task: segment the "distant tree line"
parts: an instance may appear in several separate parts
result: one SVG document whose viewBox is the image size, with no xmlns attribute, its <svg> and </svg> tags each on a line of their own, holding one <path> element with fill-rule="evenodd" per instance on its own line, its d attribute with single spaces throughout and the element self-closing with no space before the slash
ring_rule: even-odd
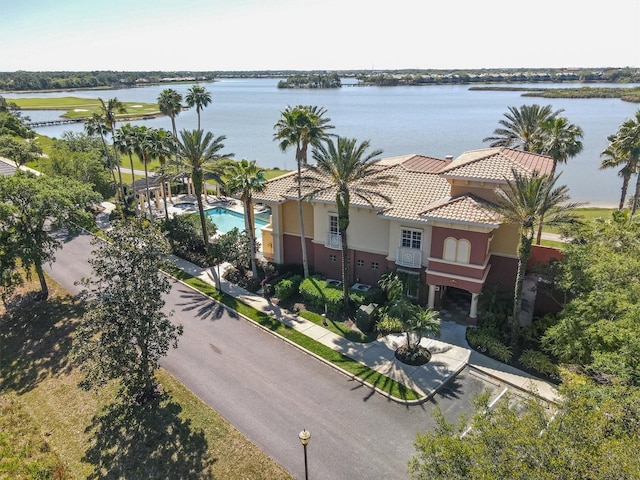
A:
<svg viewBox="0 0 640 480">
<path fill-rule="evenodd" d="M 14 72 L 0 72 L 0 90 L 13 90 L 11 91 L 88 88 L 133 86 L 156 83 L 189 82 L 213 80 L 214 76 L 211 72 L 162 72 L 158 71 L 150 72 L 140 71 L 134 72 L 112 71 L 66 72 L 62 71 L 56 72 L 43 72 L 18 71 Z"/>
<path fill-rule="evenodd" d="M 455 84 L 492 83 L 558 83 L 567 82 L 620 83 L 635 83 L 640 82 L 640 69 L 628 68 L 608 68 L 606 69 L 488 69 L 474 70 L 407 70 L 363 72 L 356 73 L 356 77 L 362 85 L 390 86 L 405 85 Z"/>
<path fill-rule="evenodd" d="M 339 73 L 327 73 L 323 74 L 317 73 L 319 74 L 299 74 L 288 76 L 286 80 L 278 81 L 278 88 L 341 88 L 341 81 Z"/>
<path fill-rule="evenodd" d="M 0 72 L 0 91 L 49 90 L 59 90 L 79 88 L 122 87 L 150 84 L 182 82 L 210 81 L 216 78 L 287 78 L 278 84 L 278 88 L 337 88 L 341 86 L 341 78 L 357 78 L 360 85 L 370 85 L 385 86 L 409 85 L 496 83 L 560 83 L 564 82 L 623 83 L 640 83 L 640 69 L 626 67 L 622 68 L 583 69 L 479 69 L 457 70 L 417 69 L 389 70 L 360 70 L 312 71 L 279 70 L 241 71 L 145 71 L 127 72 L 123 71 L 51 72 L 34 72 L 30 71 Z"/>
</svg>

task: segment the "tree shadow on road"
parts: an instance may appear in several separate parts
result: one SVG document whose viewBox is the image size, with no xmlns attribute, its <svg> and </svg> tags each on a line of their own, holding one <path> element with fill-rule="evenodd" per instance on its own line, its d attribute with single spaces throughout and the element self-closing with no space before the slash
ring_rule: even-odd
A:
<svg viewBox="0 0 640 480">
<path fill-rule="evenodd" d="M 184 301 L 177 304 L 186 312 L 193 312 L 199 318 L 206 320 L 217 320 L 226 315 L 233 318 L 237 318 L 238 314 L 221 303 L 214 300 L 200 293 L 185 289 L 179 289 L 180 297 Z"/>
<path fill-rule="evenodd" d="M 91 447 L 86 451 L 83 461 L 92 464 L 95 469 L 88 479 L 145 479 L 156 478 L 189 479 L 213 478 L 212 468 L 217 459 L 211 457 L 208 451 L 208 444 L 203 431 L 193 430 L 189 420 L 180 419 L 181 407 L 165 394 L 159 399 L 141 406 L 125 401 L 114 403 L 106 407 L 100 414 L 95 416 L 86 431 L 94 439 Z"/>
</svg>

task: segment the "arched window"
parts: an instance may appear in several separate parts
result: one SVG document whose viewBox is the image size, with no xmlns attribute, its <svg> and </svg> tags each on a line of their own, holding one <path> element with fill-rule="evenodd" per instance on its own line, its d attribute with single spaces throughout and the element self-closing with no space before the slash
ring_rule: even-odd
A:
<svg viewBox="0 0 640 480">
<path fill-rule="evenodd" d="M 457 241 L 454 237 L 449 237 L 445 239 L 444 246 L 443 259 L 447 261 L 455 262 L 456 260 L 457 245 Z"/>
<path fill-rule="evenodd" d="M 470 260 L 470 253 L 471 245 L 469 241 L 465 239 L 460 239 L 457 243 L 457 247 L 456 262 L 461 263 L 468 264 Z"/>
<path fill-rule="evenodd" d="M 464 239 L 457 240 L 456 238 L 452 237 L 445 238 L 444 244 L 443 259 L 451 262 L 468 264 L 470 260 L 470 256 L 471 244 L 468 240 Z"/>
</svg>

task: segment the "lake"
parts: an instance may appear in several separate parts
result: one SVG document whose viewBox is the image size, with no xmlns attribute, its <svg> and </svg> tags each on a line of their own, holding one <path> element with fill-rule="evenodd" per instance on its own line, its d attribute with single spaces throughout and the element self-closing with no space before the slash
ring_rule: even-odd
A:
<svg viewBox="0 0 640 480">
<path fill-rule="evenodd" d="M 599 171 L 600 153 L 607 147 L 607 136 L 616 132 L 620 124 L 633 117 L 640 106 L 617 99 L 549 99 L 521 96 L 521 92 L 470 91 L 468 86 L 352 87 L 328 90 L 304 90 L 276 89 L 278 79 L 222 79 L 216 82 L 203 84 L 212 95 L 212 103 L 202 111 L 202 128 L 217 135 L 226 135 L 225 152 L 234 152 L 236 159 L 245 158 L 256 160 L 262 167 L 295 168 L 294 151 L 282 153 L 273 138 L 273 127 L 285 106 L 301 104 L 323 106 L 335 127 L 334 133 L 363 140 L 369 139 L 373 148 L 384 150 L 383 156 L 394 156 L 414 153 L 441 158 L 447 155 L 457 156 L 465 151 L 488 147 L 482 140 L 491 135 L 510 106 L 519 107 L 524 104 L 552 105 L 553 109 L 564 109 L 562 115 L 584 130 L 584 151 L 565 166 L 560 165 L 561 183 L 569 186 L 572 200 L 605 206 L 617 206 L 621 183 L 616 171 Z M 123 101 L 155 102 L 166 84 L 124 89 L 18 94 L 2 94 L 8 97 L 27 96 L 74 96 L 106 99 L 115 97 Z M 65 131 L 81 131 L 82 124 L 36 128 L 37 133 L 57 138 Z M 192 109 L 181 113 L 177 118 L 178 129 L 194 129 L 197 125 L 196 111 Z M 172 129 L 168 116 L 150 120 L 131 123 Z M 55 118 L 56 112 L 26 112 L 34 121 Z M 554 88 L 583 86 L 579 84 L 537 84 L 536 87 Z M 191 84 L 169 86 L 184 95 Z M 620 85 L 590 84 L 595 87 Z"/>
</svg>

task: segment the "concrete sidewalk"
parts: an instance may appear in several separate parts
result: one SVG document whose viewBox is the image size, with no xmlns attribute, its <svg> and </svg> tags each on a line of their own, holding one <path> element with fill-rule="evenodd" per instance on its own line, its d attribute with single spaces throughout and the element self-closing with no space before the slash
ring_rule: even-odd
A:
<svg viewBox="0 0 640 480">
<path fill-rule="evenodd" d="M 409 366 L 395 359 L 395 349 L 407 341 L 403 334 L 388 335 L 368 343 L 360 343 L 352 342 L 316 324 L 277 306 L 261 296 L 250 292 L 221 278 L 220 283 L 222 291 L 255 308 L 268 314 L 294 329 L 384 375 L 417 392 L 420 396 L 420 400 L 408 402 L 398 398 L 392 399 L 404 403 L 422 403 L 434 395 L 438 390 L 467 366 L 471 367 L 514 387 L 528 391 L 547 401 L 558 402 L 558 397 L 554 386 L 517 369 L 480 354 L 469 348 L 465 336 L 466 326 L 450 321 L 443 321 L 440 340 L 423 339 L 421 345 L 427 347 L 432 354 L 432 359 L 424 366 Z M 176 266 L 191 275 L 214 286 L 218 284 L 217 274 L 219 269 L 222 278 L 227 264 L 223 264 L 218 267 L 204 269 L 177 257 L 171 256 Z M 324 362 L 352 377 L 353 375 L 326 361 Z M 388 393 L 377 390 L 388 397 Z"/>
</svg>

